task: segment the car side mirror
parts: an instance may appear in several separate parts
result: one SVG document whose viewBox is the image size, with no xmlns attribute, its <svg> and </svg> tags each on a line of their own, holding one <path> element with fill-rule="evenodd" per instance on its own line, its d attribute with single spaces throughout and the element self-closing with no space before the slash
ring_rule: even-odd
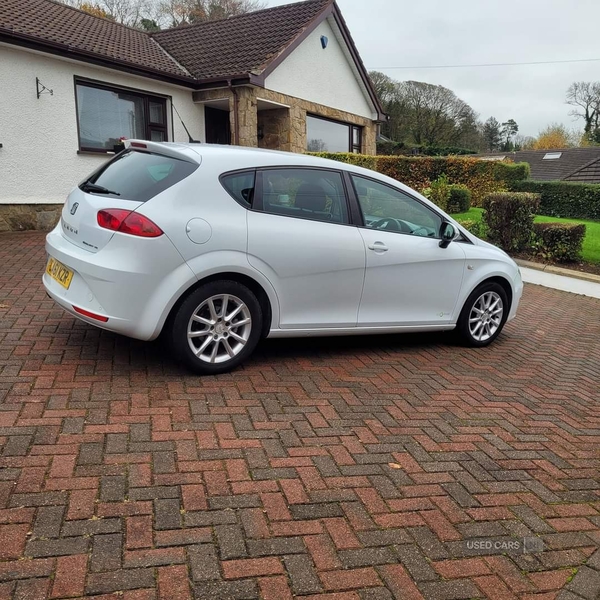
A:
<svg viewBox="0 0 600 600">
<path fill-rule="evenodd" d="M 456 238 L 457 232 L 455 228 L 450 222 L 444 221 L 441 226 L 440 231 L 440 239 L 439 246 L 442 248 L 447 248 L 452 241 Z"/>
</svg>

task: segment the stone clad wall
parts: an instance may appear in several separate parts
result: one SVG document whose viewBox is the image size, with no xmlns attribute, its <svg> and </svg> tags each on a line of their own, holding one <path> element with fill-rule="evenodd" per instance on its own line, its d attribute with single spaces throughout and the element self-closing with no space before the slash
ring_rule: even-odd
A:
<svg viewBox="0 0 600 600">
<path fill-rule="evenodd" d="M 361 126 L 363 130 L 362 153 L 374 155 L 376 151 L 376 125 L 374 121 L 360 116 L 262 88 L 246 86 L 235 88 L 238 95 L 239 125 L 239 146 L 260 147 L 302 153 L 306 152 L 306 117 L 308 113 Z M 234 131 L 233 100 L 230 90 L 225 89 L 194 92 L 194 99 L 204 101 L 213 99 L 230 98 L 230 116 L 232 132 Z M 290 107 L 269 111 L 257 111 L 257 102 L 258 98 Z M 266 137 L 259 141 L 257 135 L 259 119 Z M 289 114 L 289 124 L 285 123 L 284 110 Z M 272 112 L 274 121 L 270 124 Z M 267 142 L 267 130 L 270 137 Z"/>
<path fill-rule="evenodd" d="M 284 108 L 265 110 L 258 112 L 258 125 L 260 130 L 262 130 L 263 137 L 258 139 L 258 146 L 265 149 L 290 151 L 291 145 L 291 122 L 289 109 Z"/>
<path fill-rule="evenodd" d="M 58 223 L 63 206 L 63 204 L 0 204 L 0 232 L 5 231 L 13 231 L 36 230 L 50 231 Z"/>
</svg>

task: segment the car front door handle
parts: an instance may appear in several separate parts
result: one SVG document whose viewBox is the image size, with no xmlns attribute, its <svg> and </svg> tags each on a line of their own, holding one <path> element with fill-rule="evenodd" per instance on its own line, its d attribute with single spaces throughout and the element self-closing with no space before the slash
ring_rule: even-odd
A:
<svg viewBox="0 0 600 600">
<path fill-rule="evenodd" d="M 389 249 L 384 243 L 380 242 L 374 242 L 373 244 L 369 244 L 368 247 L 371 250 L 380 253 L 387 252 Z"/>
</svg>

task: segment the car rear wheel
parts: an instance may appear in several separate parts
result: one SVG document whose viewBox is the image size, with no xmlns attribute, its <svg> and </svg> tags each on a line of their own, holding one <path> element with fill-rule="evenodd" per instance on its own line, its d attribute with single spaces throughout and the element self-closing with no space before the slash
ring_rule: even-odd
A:
<svg viewBox="0 0 600 600">
<path fill-rule="evenodd" d="M 457 331 L 465 343 L 470 346 L 481 347 L 491 344 L 501 332 L 508 316 L 509 306 L 507 294 L 500 284 L 493 282 L 489 282 L 481 285 L 472 292 L 464 306 L 457 325 Z"/>
<path fill-rule="evenodd" d="M 174 317 L 170 334 L 172 347 L 178 358 L 198 374 L 216 374 L 229 371 L 237 366 L 250 356 L 259 341 L 262 328 L 262 310 L 256 297 L 246 286 L 234 281 L 214 281 L 201 286 L 192 292 L 182 303 Z"/>
</svg>

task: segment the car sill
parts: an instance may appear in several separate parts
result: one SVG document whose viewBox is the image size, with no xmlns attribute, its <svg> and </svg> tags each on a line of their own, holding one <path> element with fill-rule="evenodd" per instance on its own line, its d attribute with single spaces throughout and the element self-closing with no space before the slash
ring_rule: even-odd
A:
<svg viewBox="0 0 600 600">
<path fill-rule="evenodd" d="M 386 327 L 363 327 L 341 328 L 296 329 L 271 329 L 267 338 L 283 338 L 316 337 L 340 336 L 351 335 L 370 335 L 385 334 L 404 333 L 411 332 L 415 333 L 422 332 L 445 331 L 453 330 L 457 324 L 445 324 L 443 325 L 402 326 Z"/>
</svg>

